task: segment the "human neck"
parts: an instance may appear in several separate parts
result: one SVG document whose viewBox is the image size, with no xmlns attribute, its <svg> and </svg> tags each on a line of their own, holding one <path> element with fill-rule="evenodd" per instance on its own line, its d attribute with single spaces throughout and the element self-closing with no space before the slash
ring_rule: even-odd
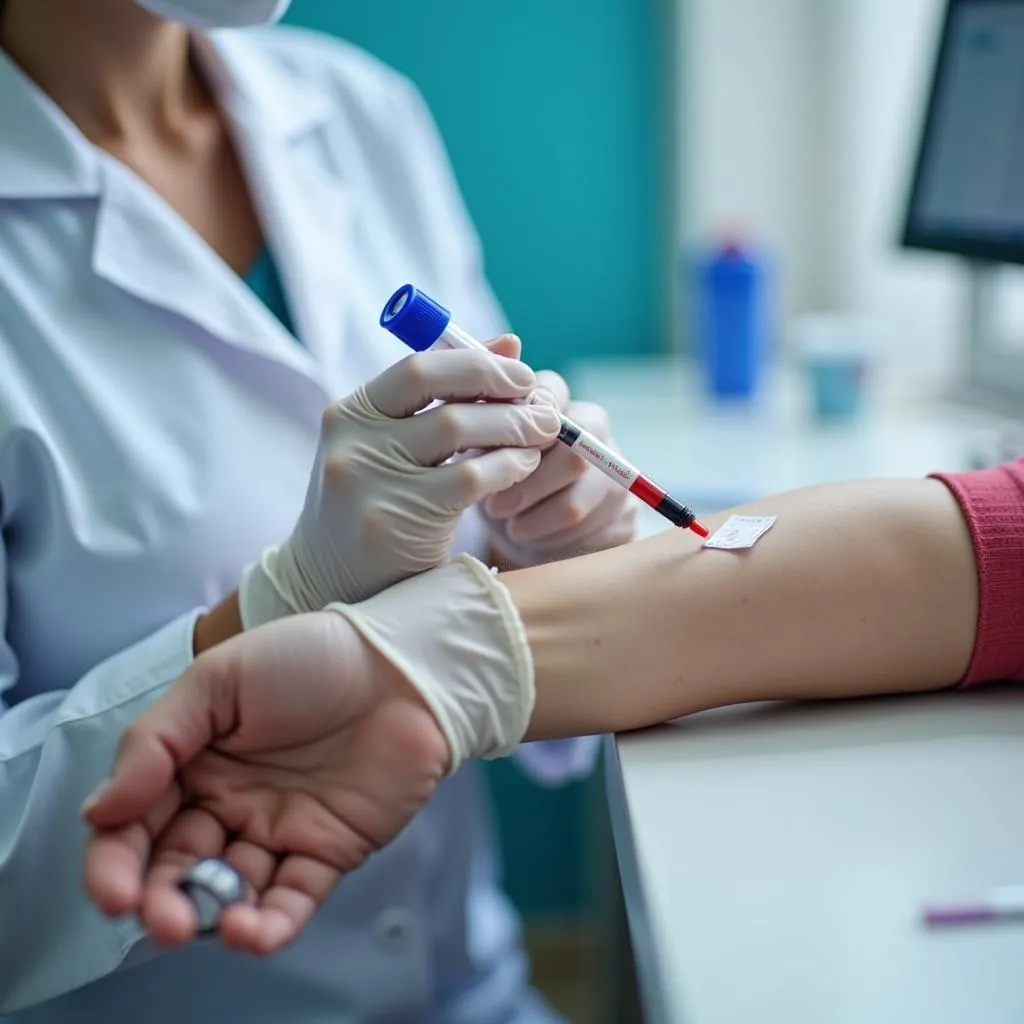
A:
<svg viewBox="0 0 1024 1024">
<path fill-rule="evenodd" d="M 132 139 L 157 134 L 177 134 L 190 113 L 209 104 L 209 98 L 189 60 L 189 39 L 186 27 L 154 17 L 128 0 L 7 0 L 0 9 L 0 43 L 5 51 L 54 101 L 91 141 L 99 145 L 120 145 Z"/>
</svg>

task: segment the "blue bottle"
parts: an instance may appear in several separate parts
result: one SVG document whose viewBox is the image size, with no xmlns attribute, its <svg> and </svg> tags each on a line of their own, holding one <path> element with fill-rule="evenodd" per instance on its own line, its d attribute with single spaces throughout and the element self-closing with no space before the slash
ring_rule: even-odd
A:
<svg viewBox="0 0 1024 1024">
<path fill-rule="evenodd" d="M 768 337 L 767 270 L 763 256 L 729 241 L 698 264 L 695 301 L 697 348 L 710 392 L 721 399 L 743 399 L 752 397 L 757 390 L 767 358 Z"/>
</svg>

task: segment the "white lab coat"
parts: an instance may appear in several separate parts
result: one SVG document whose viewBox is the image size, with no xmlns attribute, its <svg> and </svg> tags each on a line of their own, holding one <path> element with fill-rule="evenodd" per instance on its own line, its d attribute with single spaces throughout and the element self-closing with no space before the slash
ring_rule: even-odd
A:
<svg viewBox="0 0 1024 1024">
<path fill-rule="evenodd" d="M 241 568 L 266 545 L 287 536 L 302 503 L 322 407 L 404 355 L 404 348 L 376 325 L 382 305 L 394 287 L 411 280 L 450 304 L 466 327 L 488 337 L 503 321 L 482 274 L 478 246 L 432 122 L 418 95 L 403 78 L 351 47 L 302 31 L 277 29 L 214 35 L 196 44 L 231 123 L 264 228 L 280 269 L 303 346 L 299 346 L 206 244 L 131 171 L 93 147 L 13 63 L 0 54 L 0 563 L 6 585 L 0 592 L 0 1011 L 19 1022 L 320 1024 L 378 1020 L 476 1024 L 549 1020 L 527 991 L 515 916 L 497 886 L 480 780 L 473 765 L 452 779 L 395 843 L 346 880 L 296 944 L 266 962 L 229 954 L 212 941 L 157 955 L 131 920 L 108 923 L 85 901 L 80 882 L 84 836 L 78 804 L 106 773 L 120 732 L 187 667 L 195 616 L 235 587 Z M 529 750 L 534 768 L 549 778 L 586 771 L 594 746 L 572 744 Z M 461 547 L 480 550 L 482 526 L 472 518 L 462 525 Z"/>
</svg>

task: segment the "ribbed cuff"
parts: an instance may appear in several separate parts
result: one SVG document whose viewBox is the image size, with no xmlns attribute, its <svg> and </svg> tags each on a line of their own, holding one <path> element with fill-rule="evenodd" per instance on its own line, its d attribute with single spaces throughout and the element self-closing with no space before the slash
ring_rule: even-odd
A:
<svg viewBox="0 0 1024 1024">
<path fill-rule="evenodd" d="M 972 537 L 978 574 L 979 606 L 975 649 L 962 685 L 1001 680 L 1024 681 L 1024 459 L 996 467 L 973 472 L 932 474 L 949 488 L 960 504 Z"/>
</svg>

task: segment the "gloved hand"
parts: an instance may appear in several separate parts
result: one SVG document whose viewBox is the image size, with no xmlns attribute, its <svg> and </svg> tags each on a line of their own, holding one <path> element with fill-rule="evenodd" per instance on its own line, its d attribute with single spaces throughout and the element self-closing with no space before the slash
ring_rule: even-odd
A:
<svg viewBox="0 0 1024 1024">
<path fill-rule="evenodd" d="M 638 502 L 630 494 L 558 441 L 547 448 L 537 469 L 524 480 L 486 500 L 481 506 L 495 552 L 514 566 L 523 567 L 617 546 L 635 538 Z M 610 443 L 609 421 L 603 408 L 592 403 L 572 401 L 565 379 L 551 371 L 537 373 L 537 395 L 548 399 L 554 407 L 604 442 Z"/>
<path fill-rule="evenodd" d="M 268 549 L 244 574 L 239 590 L 240 615 L 246 629 L 289 614 L 319 610 L 332 601 L 358 602 L 404 578 L 444 563 L 461 514 L 469 507 L 525 478 L 542 462 L 539 448 L 558 434 L 557 416 L 543 405 L 512 405 L 509 400 L 528 395 L 536 379 L 533 371 L 518 361 L 519 340 L 506 337 L 489 346 L 498 355 L 464 350 L 444 350 L 411 355 L 326 411 L 304 508 L 290 538 L 280 547 Z M 445 464 L 451 456 L 473 449 L 474 456 Z M 426 408 L 438 400 L 448 404 Z"/>
<path fill-rule="evenodd" d="M 195 938 L 196 914 L 175 883 L 197 859 L 222 858 L 232 864 L 248 881 L 248 903 L 230 907 L 220 916 L 219 935 L 229 947 L 266 955 L 293 941 L 338 880 L 395 836 L 430 797 L 441 778 L 470 756 L 496 756 L 512 751 L 528 727 L 534 700 L 532 661 L 522 622 L 504 585 L 480 563 L 464 555 L 443 568 L 404 581 L 361 604 L 290 617 L 239 635 L 199 655 L 186 674 L 124 733 L 110 778 L 82 811 L 92 831 L 86 854 L 85 885 L 92 900 L 112 918 L 134 912 L 157 942 L 174 946 Z M 281 687 L 281 679 L 302 679 L 302 687 Z"/>
</svg>

